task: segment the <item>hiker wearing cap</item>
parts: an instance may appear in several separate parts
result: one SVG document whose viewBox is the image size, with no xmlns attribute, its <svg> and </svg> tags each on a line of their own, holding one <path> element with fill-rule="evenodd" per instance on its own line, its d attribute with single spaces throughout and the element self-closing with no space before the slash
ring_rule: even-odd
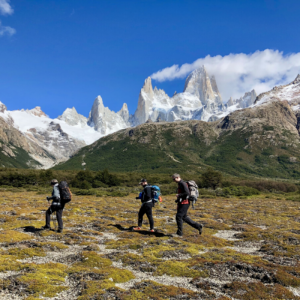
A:
<svg viewBox="0 0 300 300">
<path fill-rule="evenodd" d="M 53 202 L 49 204 L 49 207 L 47 211 L 46 212 L 46 225 L 41 228 L 43 229 L 50 229 L 50 217 L 53 212 L 57 212 L 56 213 L 58 224 L 58 232 L 62 232 L 63 230 L 63 226 L 62 215 L 64 207 L 64 203 L 61 203 L 60 194 L 58 183 L 59 182 L 55 179 L 54 178 L 51 182 L 51 186 L 53 187 L 52 195 L 51 197 L 47 197 L 48 202 L 48 204 L 51 199 L 52 201 Z"/>
<path fill-rule="evenodd" d="M 190 192 L 188 186 L 186 182 L 182 180 L 179 174 L 176 173 L 172 175 L 172 179 L 178 184 L 178 191 L 176 196 L 177 198 L 175 202 L 177 203 L 177 209 L 176 220 L 178 229 L 177 231 L 177 235 L 182 236 L 183 234 L 183 221 L 199 231 L 199 234 L 203 233 L 202 232 L 202 228 L 203 226 L 201 224 L 197 223 L 188 217 L 187 214 L 190 204 L 189 200 Z"/>
<path fill-rule="evenodd" d="M 148 184 L 146 179 L 142 178 L 139 184 L 143 186 L 144 190 L 143 188 L 142 194 L 141 192 L 138 198 L 137 196 L 136 199 L 140 199 L 142 203 L 142 205 L 139 211 L 138 216 L 138 227 L 133 228 L 133 230 L 137 230 L 135 231 L 141 230 L 143 219 L 144 214 L 146 214 L 148 218 L 150 225 L 150 232 L 154 232 L 154 223 L 152 215 L 153 200 L 152 197 L 151 185 Z"/>
</svg>

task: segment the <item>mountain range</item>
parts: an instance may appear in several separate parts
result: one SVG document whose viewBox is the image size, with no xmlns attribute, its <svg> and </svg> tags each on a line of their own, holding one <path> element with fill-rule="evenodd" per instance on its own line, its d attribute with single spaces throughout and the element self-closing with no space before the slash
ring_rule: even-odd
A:
<svg viewBox="0 0 300 300">
<path fill-rule="evenodd" d="M 250 107 L 255 107 L 276 98 L 289 101 L 294 110 L 299 110 L 296 93 L 291 86 L 298 85 L 299 75 L 293 83 L 286 86 L 276 87 L 271 91 L 257 96 L 254 90 L 237 99 L 230 98 L 225 104 L 218 89 L 215 77 L 209 75 L 204 66 L 195 70 L 188 76 L 182 93 L 175 93 L 171 98 L 161 89 L 153 88 L 150 76 L 146 79 L 139 95 L 137 108 L 134 114 L 130 115 L 126 104 L 124 103 L 120 111 L 114 112 L 104 106 L 102 98 L 99 96 L 95 99 L 88 118 L 78 114 L 75 108 L 65 110 L 62 115 L 55 119 L 49 118 L 39 107 L 29 110 L 8 111 L 5 105 L 0 101 L 0 121 L 3 125 L 0 134 L 0 165 L 7 167 L 21 167 L 48 168 L 67 160 L 84 147 L 93 143 L 103 137 L 126 128 L 130 129 L 145 123 L 161 123 L 194 120 L 214 122 L 225 117 L 234 112 Z M 287 100 L 285 95 L 289 95 Z"/>
<path fill-rule="evenodd" d="M 57 165 L 55 169 L 80 169 L 101 170 L 108 168 L 113 171 L 122 172 L 134 171 L 145 172 L 171 173 L 175 172 L 196 173 L 210 166 L 221 171 L 237 176 L 259 176 L 271 178 L 277 178 L 298 179 L 300 175 L 300 115 L 299 111 L 300 97 L 300 75 L 293 82 L 285 86 L 276 87 L 272 90 L 257 97 L 254 104 L 250 107 L 237 110 L 218 120 L 211 122 L 192 120 L 168 122 L 147 122 L 133 128 L 127 128 L 102 138 L 91 145 L 82 148 L 70 159 L 64 163 Z"/>
</svg>

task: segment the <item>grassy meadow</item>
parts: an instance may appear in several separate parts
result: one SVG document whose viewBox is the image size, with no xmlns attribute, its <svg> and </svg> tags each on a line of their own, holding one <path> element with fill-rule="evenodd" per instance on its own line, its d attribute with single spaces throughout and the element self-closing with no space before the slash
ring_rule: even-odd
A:
<svg viewBox="0 0 300 300">
<path fill-rule="evenodd" d="M 61 234 L 52 230 L 43 232 L 39 229 L 44 223 L 47 206 L 46 196 L 50 194 L 52 188 L 46 187 L 37 190 L 21 187 L 1 187 L 0 192 L 1 211 L 0 216 L 1 228 L 0 232 L 1 254 L 0 259 L 1 299 L 78 299 L 82 300 L 95 299 L 223 299 L 300 299 L 300 196 L 298 192 L 261 192 L 257 195 L 234 196 L 203 188 L 194 210 L 190 207 L 189 216 L 205 225 L 201 237 L 196 230 L 185 224 L 183 238 L 172 235 L 176 232 L 175 214 L 176 210 L 175 198 L 171 190 L 163 195 L 163 202 L 155 206 L 153 210 L 156 233 L 148 233 L 149 225 L 145 215 L 143 232 L 131 232 L 132 226 L 137 226 L 137 213 L 140 207 L 140 201 L 135 199 L 136 193 L 128 188 L 126 196 L 102 196 L 100 192 L 89 195 L 82 195 L 79 191 L 65 208 L 63 217 L 65 230 Z"/>
</svg>

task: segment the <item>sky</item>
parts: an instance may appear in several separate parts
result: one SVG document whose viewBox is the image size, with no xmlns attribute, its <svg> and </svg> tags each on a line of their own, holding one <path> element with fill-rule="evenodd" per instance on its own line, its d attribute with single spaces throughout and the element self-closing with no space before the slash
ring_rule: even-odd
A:
<svg viewBox="0 0 300 300">
<path fill-rule="evenodd" d="M 11 110 L 40 106 L 45 113 L 54 118 L 62 114 L 67 107 L 75 107 L 79 113 L 88 116 L 94 100 L 99 94 L 103 99 L 104 105 L 115 111 L 120 110 L 124 102 L 128 104 L 130 114 L 135 112 L 140 91 L 146 78 L 151 75 L 153 86 L 164 89 L 171 97 L 175 91 L 182 93 L 186 76 L 196 68 L 204 64 L 210 75 L 215 75 L 223 99 L 225 103 L 231 95 L 236 99 L 254 88 L 259 92 L 267 91 L 277 84 L 285 84 L 293 80 L 300 71 L 300 41 L 299 37 L 300 19 L 300 0 L 206 0 L 84 0 L 0 0 L 0 100 Z"/>
</svg>

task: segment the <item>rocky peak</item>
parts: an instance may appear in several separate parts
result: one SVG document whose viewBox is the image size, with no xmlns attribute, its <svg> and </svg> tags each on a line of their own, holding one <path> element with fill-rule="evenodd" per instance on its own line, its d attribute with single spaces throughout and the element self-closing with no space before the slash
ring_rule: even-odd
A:
<svg viewBox="0 0 300 300">
<path fill-rule="evenodd" d="M 101 131 L 101 122 L 99 122 L 101 118 L 102 115 L 103 117 L 104 110 L 104 106 L 103 101 L 100 95 L 98 95 L 94 101 L 92 108 L 89 115 L 88 124 L 89 126 L 94 127 L 94 129 L 98 131 L 100 129 Z"/>
<path fill-rule="evenodd" d="M 229 107 L 235 104 L 233 99 L 231 96 L 230 99 L 226 102 L 228 103 L 226 103 L 228 107 Z"/>
<path fill-rule="evenodd" d="M 295 84 L 300 83 L 300 75 L 299 73 L 293 82 L 293 84 Z"/>
<path fill-rule="evenodd" d="M 30 110 L 26 110 L 26 112 L 27 112 L 38 117 L 47 117 L 47 115 L 42 111 L 40 106 L 36 106 L 36 107 Z"/>
<path fill-rule="evenodd" d="M 209 76 L 204 66 L 202 66 L 191 73 L 187 78 L 185 84 L 184 91 L 194 95 L 198 97 L 203 106 L 209 103 L 207 102 L 212 102 L 218 105 L 222 104 L 222 99 L 217 86 L 216 80 L 214 76 L 210 77 Z"/>
<path fill-rule="evenodd" d="M 255 104 L 259 105 L 266 102 L 273 101 L 274 99 L 278 99 L 282 101 L 287 100 L 294 111 L 298 111 L 300 107 L 300 75 L 297 75 L 297 76 L 294 81 L 286 85 L 276 86 L 271 90 L 267 92 L 262 93 L 256 97 Z"/>
<path fill-rule="evenodd" d="M 154 98 L 154 92 L 152 86 L 151 78 L 149 76 L 145 81 L 143 87 L 140 92 L 138 101 L 138 105 L 134 115 L 134 125 L 138 125 L 146 122 L 149 118 L 150 110 L 151 105 L 152 107 L 152 102 Z M 160 91 L 156 88 L 155 91 L 157 93 Z"/>
<path fill-rule="evenodd" d="M 213 90 L 220 98 L 221 100 L 221 96 L 218 89 L 215 77 L 213 74 L 210 78 L 211 84 Z"/>
<path fill-rule="evenodd" d="M 128 121 L 129 117 L 129 113 L 128 109 L 127 104 L 123 104 L 122 109 L 118 112 L 111 111 L 109 108 L 104 106 L 101 96 L 98 96 L 95 100 L 92 107 L 88 120 L 88 125 L 92 127 L 97 131 L 104 135 L 108 134 L 115 131 L 125 128 L 129 126 Z"/>
<path fill-rule="evenodd" d="M 153 92 L 151 77 L 149 77 L 145 80 L 142 90 L 150 96 L 152 96 L 153 98 L 154 90 Z"/>
<path fill-rule="evenodd" d="M 57 119 L 65 121 L 68 124 L 73 126 L 77 125 L 81 125 L 81 127 L 85 126 L 87 123 L 87 118 L 82 115 L 78 114 L 74 106 L 71 110 L 71 108 L 67 108 L 62 115 L 57 118 Z"/>
<path fill-rule="evenodd" d="M 253 103 L 254 105 L 255 100 L 257 96 L 256 92 L 253 88 L 253 90 L 249 92 L 246 92 L 242 98 L 240 98 L 241 102 L 240 100 L 240 106 L 241 108 L 245 108 L 251 106 Z"/>
<path fill-rule="evenodd" d="M 123 120 L 127 123 L 129 120 L 129 116 L 130 118 L 128 107 L 126 103 L 124 103 L 120 111 L 116 113 L 121 116 Z"/>
<path fill-rule="evenodd" d="M 0 112 L 3 113 L 7 110 L 7 108 L 0 100 Z"/>
</svg>

